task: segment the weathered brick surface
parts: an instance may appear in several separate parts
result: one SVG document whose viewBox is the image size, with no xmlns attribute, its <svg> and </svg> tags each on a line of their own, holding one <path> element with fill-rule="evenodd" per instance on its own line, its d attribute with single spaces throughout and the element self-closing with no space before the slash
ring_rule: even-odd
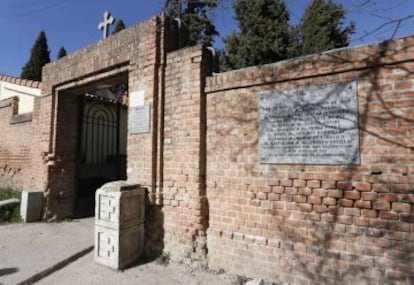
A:
<svg viewBox="0 0 414 285">
<path fill-rule="evenodd" d="M 11 187 L 17 189 L 28 189 L 30 182 L 31 162 L 30 153 L 32 145 L 31 143 L 32 135 L 32 124 L 31 120 L 20 123 L 12 123 L 12 118 L 17 116 L 18 98 L 14 97 L 0 101 L 0 127 L 2 134 L 0 137 L 0 187 Z"/>
<path fill-rule="evenodd" d="M 248 68 L 216 75 L 207 79 L 207 195 L 210 207 L 208 238 L 208 254 L 210 268 L 223 269 L 250 276 L 265 277 L 271 280 L 304 284 L 308 282 L 330 284 L 348 283 L 361 284 L 414 282 L 414 260 L 409 253 L 414 251 L 413 199 L 414 183 L 413 175 L 414 167 L 414 122 L 414 37 L 393 42 L 331 52 L 258 67 Z M 281 90 L 313 85 L 352 81 L 358 81 L 361 166 L 274 165 L 260 164 L 258 157 L 257 93 L 266 90 Z M 262 188 L 269 188 L 279 196 L 263 195 Z M 277 186 L 271 186 L 274 181 L 281 181 Z M 255 240 L 262 240 L 260 245 Z"/>
<path fill-rule="evenodd" d="M 194 260 L 205 260 L 206 250 L 206 230 L 208 219 L 208 208 L 205 192 L 205 99 L 203 92 L 203 79 L 205 70 L 204 65 L 205 52 L 198 47 L 179 50 L 168 54 L 166 64 L 164 117 L 163 160 L 163 197 L 164 229 L 165 235 L 164 239 L 165 251 L 170 252 L 173 257 L 178 256 L 181 260 L 184 255 Z"/>
<path fill-rule="evenodd" d="M 128 136 L 128 166 L 127 175 L 129 180 L 148 188 L 152 204 L 153 203 L 157 186 L 158 151 L 157 135 L 160 127 L 157 123 L 160 91 L 159 86 L 160 68 L 164 55 L 165 50 L 173 48 L 171 42 L 165 43 L 168 36 L 164 28 L 164 23 L 161 17 L 155 17 L 147 21 L 136 25 L 88 47 L 47 65 L 43 69 L 42 96 L 35 103 L 34 126 L 38 131 L 34 137 L 34 142 L 37 146 L 32 155 L 35 162 L 33 174 L 34 178 L 33 187 L 46 192 L 46 202 L 45 217 L 56 216 L 60 217 L 71 216 L 73 212 L 74 193 L 76 182 L 76 155 L 78 136 L 78 113 L 79 106 L 76 95 L 82 94 L 82 90 L 94 89 L 99 82 L 126 74 L 130 94 L 137 91 L 145 93 L 145 104 L 151 105 L 151 133 Z"/>
<path fill-rule="evenodd" d="M 128 135 L 128 179 L 148 188 L 146 223 L 146 252 L 168 252 L 173 259 L 207 262 L 211 269 L 223 269 L 239 274 L 264 278 L 284 283 L 307 284 L 369 283 L 376 284 L 414 282 L 414 260 L 411 253 L 414 249 L 414 155 L 413 121 L 414 109 L 414 37 L 377 45 L 339 50 L 273 64 L 224 73 L 208 77 L 209 53 L 198 47 L 174 51 L 175 34 L 165 32 L 162 17 L 156 17 L 46 66 L 43 73 L 42 96 L 34 101 L 33 123 L 10 125 L 11 108 L 0 102 L 0 125 L 10 136 L 10 145 L 0 145 L 0 157 L 15 169 L 30 164 L 30 174 L 2 175 L 0 179 L 47 192 L 45 217 L 72 215 L 76 172 L 77 113 L 79 107 L 75 90 L 93 85 L 107 77 L 117 76 L 116 72 L 128 73 L 129 92 L 142 91 L 145 95 L 145 103 L 151 105 L 151 132 L 142 134 Z M 261 164 L 258 159 L 258 134 L 257 93 L 266 90 L 280 90 L 352 80 L 358 81 L 361 165 L 283 165 Z M 6 173 L 7 167 L 0 165 Z"/>
</svg>

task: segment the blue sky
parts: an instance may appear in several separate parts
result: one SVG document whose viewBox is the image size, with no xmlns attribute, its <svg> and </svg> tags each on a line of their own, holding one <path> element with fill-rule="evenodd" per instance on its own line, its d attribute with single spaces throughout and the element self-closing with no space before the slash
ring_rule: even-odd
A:
<svg viewBox="0 0 414 285">
<path fill-rule="evenodd" d="M 0 33 L 1 37 L 0 68 L 0 73 L 15 76 L 19 76 L 23 66 L 30 56 L 30 50 L 40 31 L 45 30 L 51 52 L 51 59 L 54 60 L 60 46 L 64 46 L 68 52 L 73 52 L 101 39 L 102 33 L 97 28 L 98 23 L 103 20 L 103 14 L 105 10 L 111 11 L 115 18 L 122 18 L 127 26 L 147 19 L 161 12 L 164 0 L 137 1 L 117 0 L 0 0 Z M 388 39 L 393 36 L 397 22 L 385 26 L 374 33 L 370 32 L 387 22 L 414 15 L 414 0 L 336 0 L 348 11 L 347 20 L 353 20 L 357 26 L 357 33 L 353 35 L 351 45 L 359 45 Z M 213 17 L 221 36 L 225 36 L 238 27 L 234 21 L 231 8 L 231 0 L 223 0 Z M 292 23 L 297 23 L 310 0 L 286 0 L 291 16 Z M 414 18 L 410 18 L 402 22 L 395 37 L 403 37 L 414 33 Z M 218 38 L 216 46 L 221 48 L 223 43 Z"/>
</svg>

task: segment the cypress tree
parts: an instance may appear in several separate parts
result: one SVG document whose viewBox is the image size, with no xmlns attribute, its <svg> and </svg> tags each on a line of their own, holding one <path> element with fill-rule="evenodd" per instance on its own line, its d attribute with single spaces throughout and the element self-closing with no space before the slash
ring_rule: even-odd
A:
<svg viewBox="0 0 414 285">
<path fill-rule="evenodd" d="M 235 13 L 235 17 L 238 22 L 239 31 L 231 34 L 225 39 L 224 62 L 225 69 L 229 69 L 242 68 L 248 66 L 264 64 L 274 62 L 288 58 L 296 54 L 297 44 L 295 40 L 295 30 L 289 23 L 289 14 L 286 6 L 284 0 L 234 0 L 233 5 Z"/>
<path fill-rule="evenodd" d="M 67 55 L 67 52 L 63 46 L 61 46 L 58 53 L 57 59 L 59 59 Z"/>
<path fill-rule="evenodd" d="M 343 27 L 343 23 L 345 16 L 345 12 L 342 5 L 334 3 L 330 0 L 313 0 L 307 8 L 300 22 L 299 29 L 302 39 L 302 45 L 301 52 L 303 55 L 320 52 L 331 49 L 344 47 L 349 45 L 349 38 L 355 31 L 355 25 L 352 21 L 348 26 Z"/>
<path fill-rule="evenodd" d="M 41 81 L 42 67 L 46 64 L 50 62 L 50 56 L 49 58 L 50 51 L 49 51 L 45 32 L 41 31 L 31 50 L 30 58 L 23 68 L 22 70 L 21 77 L 25 79 L 28 79 L 37 81 Z"/>
<path fill-rule="evenodd" d="M 117 21 L 115 25 L 114 31 L 111 33 L 114 34 L 126 28 L 126 27 L 122 19 L 121 19 L 117 20 Z"/>
<path fill-rule="evenodd" d="M 202 1 L 196 0 L 166 0 L 165 3 L 164 9 L 167 15 L 172 18 L 180 18 L 182 25 L 186 30 L 187 34 L 187 42 L 183 45 L 190 46 L 199 44 L 205 46 L 211 46 L 214 40 L 214 37 L 218 35 L 218 33 L 215 26 L 210 18 L 210 12 L 216 8 L 219 0 L 206 0 Z"/>
</svg>

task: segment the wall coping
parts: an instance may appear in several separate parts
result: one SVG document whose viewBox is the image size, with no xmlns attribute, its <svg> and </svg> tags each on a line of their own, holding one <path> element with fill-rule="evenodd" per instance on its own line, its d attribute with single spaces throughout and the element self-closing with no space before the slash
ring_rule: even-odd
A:
<svg viewBox="0 0 414 285">
<path fill-rule="evenodd" d="M 361 70 L 388 65 L 393 65 L 404 62 L 414 61 L 414 35 L 393 40 L 390 40 L 372 44 L 336 49 L 323 52 L 289 59 L 277 62 L 219 73 L 216 73 L 206 78 L 206 93 L 212 93 L 234 89 L 238 89 L 302 79 L 324 76 L 335 74 Z M 412 56 L 407 56 L 410 51 Z"/>
<path fill-rule="evenodd" d="M 27 87 L 36 88 L 42 88 L 42 82 L 40 81 L 35 81 L 7 75 L 2 74 L 4 75 L 0 75 L 0 81 L 2 81 L 18 85 Z"/>
</svg>

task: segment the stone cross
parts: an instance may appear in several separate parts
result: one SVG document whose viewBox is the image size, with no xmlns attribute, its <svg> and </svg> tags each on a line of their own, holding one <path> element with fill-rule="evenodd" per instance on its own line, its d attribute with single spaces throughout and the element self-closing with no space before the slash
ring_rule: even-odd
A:
<svg viewBox="0 0 414 285">
<path fill-rule="evenodd" d="M 109 33 L 108 27 L 115 22 L 115 20 L 110 13 L 111 12 L 105 11 L 104 16 L 104 21 L 100 23 L 99 22 L 98 28 L 99 30 L 103 30 L 103 37 L 104 39 L 108 37 L 108 31 Z"/>
</svg>

